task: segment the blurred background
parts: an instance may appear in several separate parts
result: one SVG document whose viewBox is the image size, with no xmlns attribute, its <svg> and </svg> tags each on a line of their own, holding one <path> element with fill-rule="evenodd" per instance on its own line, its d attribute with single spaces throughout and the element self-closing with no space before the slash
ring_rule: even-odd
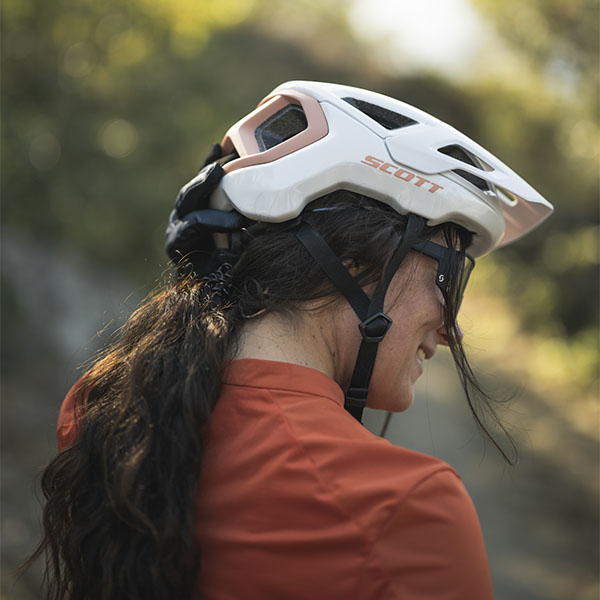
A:
<svg viewBox="0 0 600 600">
<path fill-rule="evenodd" d="M 55 451 L 54 427 L 62 398 L 81 368 L 164 275 L 163 231 L 177 191 L 196 171 L 213 143 L 277 84 L 290 79 L 326 80 L 372 89 L 411 103 L 456 126 L 509 164 L 556 206 L 556 214 L 525 240 L 479 260 L 461 315 L 467 348 L 478 373 L 497 396 L 512 397 L 500 414 L 519 446 L 520 464 L 511 469 L 474 428 L 449 357 L 440 351 L 420 382 L 415 405 L 406 413 L 392 417 L 389 440 L 444 458 L 459 471 L 479 510 L 497 598 L 517 600 L 589 600 L 598 598 L 598 307 L 599 3 L 595 0 L 328 0 L 2 0 L 2 356 L 2 597 L 13 600 L 38 598 L 41 568 L 33 568 L 17 581 L 14 570 L 34 548 L 39 535 L 39 473 Z M 367 425 L 378 432 L 383 415 L 370 412 Z"/>
</svg>

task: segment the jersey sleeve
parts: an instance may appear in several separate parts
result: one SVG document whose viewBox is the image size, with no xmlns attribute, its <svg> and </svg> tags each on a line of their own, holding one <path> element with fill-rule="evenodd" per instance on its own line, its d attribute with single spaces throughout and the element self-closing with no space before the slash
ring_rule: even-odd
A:
<svg viewBox="0 0 600 600">
<path fill-rule="evenodd" d="M 493 592 L 485 548 L 478 518 L 473 504 L 459 477 L 451 470 L 443 470 L 433 474 L 416 486 L 404 500 L 383 528 L 374 546 L 374 553 L 390 580 L 390 598 L 409 598 L 413 600 L 493 600 Z"/>
</svg>

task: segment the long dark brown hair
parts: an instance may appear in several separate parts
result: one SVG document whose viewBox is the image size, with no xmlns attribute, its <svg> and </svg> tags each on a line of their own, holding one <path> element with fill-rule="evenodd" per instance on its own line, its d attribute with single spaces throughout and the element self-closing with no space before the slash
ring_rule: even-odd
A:
<svg viewBox="0 0 600 600">
<path fill-rule="evenodd" d="M 269 312 L 295 314 L 307 301 L 340 297 L 335 288 L 287 227 L 274 225 L 260 235 L 249 239 L 231 273 L 230 298 L 219 297 L 210 282 L 175 276 L 133 313 L 112 345 L 105 349 L 83 376 L 74 394 L 77 434 L 73 442 L 53 459 L 41 477 L 46 502 L 43 513 L 44 537 L 29 562 L 46 555 L 46 598 L 53 600 L 90 600 L 190 598 L 197 594 L 201 549 L 195 535 L 197 486 L 207 428 L 219 393 L 221 375 L 228 358 L 234 355 L 239 334 L 246 318 Z M 337 208 L 333 211 L 307 212 L 304 217 L 322 235 L 342 262 L 359 267 L 357 278 L 362 287 L 375 284 L 405 231 L 407 219 L 382 203 L 339 190 L 310 205 Z M 498 446 L 483 424 L 481 405 L 494 416 L 490 399 L 480 388 L 466 358 L 454 327 L 458 298 L 450 293 L 444 316 L 450 346 L 471 408 L 483 432 Z M 426 238 L 442 234 L 448 245 L 461 249 L 468 245 L 471 234 L 453 225 L 430 227 L 423 221 L 415 236 Z M 457 282 L 461 277 L 462 261 L 458 257 L 453 269 Z"/>
</svg>

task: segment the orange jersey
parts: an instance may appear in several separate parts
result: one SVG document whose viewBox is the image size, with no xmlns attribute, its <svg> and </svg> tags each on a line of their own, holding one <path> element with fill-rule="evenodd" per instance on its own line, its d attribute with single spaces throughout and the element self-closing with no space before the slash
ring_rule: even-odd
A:
<svg viewBox="0 0 600 600">
<path fill-rule="evenodd" d="M 343 409 L 344 394 L 337 384 L 319 371 L 292 364 L 251 359 L 232 362 L 226 371 L 220 398 L 212 417 L 198 487 L 197 532 L 202 551 L 199 587 L 204 600 L 349 600 L 490 600 L 493 596 L 486 555 L 476 511 L 458 475 L 444 461 L 396 446 L 370 433 Z M 72 441 L 74 434 L 72 407 L 68 395 L 59 418 L 59 448 Z"/>
<path fill-rule="evenodd" d="M 197 532 L 202 545 L 201 597 L 211 600 L 305 600 L 309 599 L 488 600 L 493 596 L 485 549 L 476 512 L 460 478 L 448 465 L 432 457 L 395 446 L 369 432 L 344 410 L 344 394 L 337 384 L 319 371 L 286 363 L 245 359 L 232 362 L 225 374 L 221 395 L 213 416 L 199 486 Z"/>
</svg>

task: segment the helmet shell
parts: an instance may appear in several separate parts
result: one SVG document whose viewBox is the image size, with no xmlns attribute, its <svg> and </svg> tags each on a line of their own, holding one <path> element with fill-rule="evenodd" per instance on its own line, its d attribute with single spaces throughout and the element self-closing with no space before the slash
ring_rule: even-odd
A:
<svg viewBox="0 0 600 600">
<path fill-rule="evenodd" d="M 224 165 L 226 174 L 211 199 L 211 207 L 223 210 L 235 210 L 252 219 L 269 222 L 282 222 L 298 216 L 311 201 L 331 191 L 345 189 L 360 193 L 390 205 L 400 213 L 414 213 L 424 217 L 432 225 L 448 222 L 459 224 L 474 233 L 470 253 L 476 258 L 525 234 L 551 214 L 553 206 L 500 160 L 459 131 L 423 111 L 395 99 L 359 88 L 318 82 L 293 81 L 280 85 L 262 101 L 256 110 L 229 129 L 222 143 L 225 152 L 237 152 L 239 157 Z M 305 128 L 269 148 L 260 147 L 260 127 L 276 119 L 289 104 L 300 108 L 306 119 Z"/>
</svg>

